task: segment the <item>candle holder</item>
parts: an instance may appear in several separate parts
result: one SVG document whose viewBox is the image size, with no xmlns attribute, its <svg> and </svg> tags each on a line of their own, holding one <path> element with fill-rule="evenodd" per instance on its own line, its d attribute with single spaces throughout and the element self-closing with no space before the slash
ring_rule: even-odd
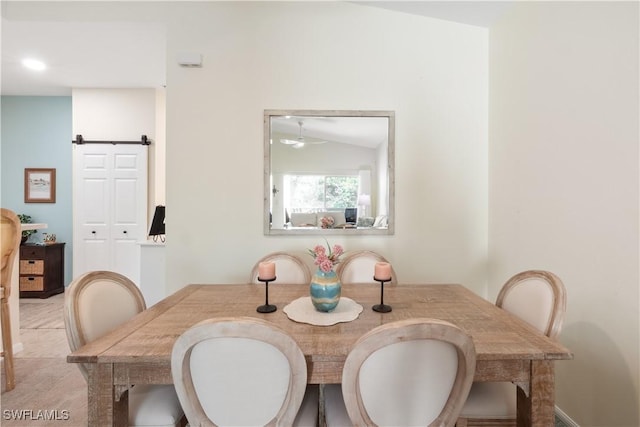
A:
<svg viewBox="0 0 640 427">
<path fill-rule="evenodd" d="M 392 311 L 392 307 L 388 305 L 384 304 L 384 283 L 390 281 L 390 279 L 379 279 L 374 276 L 374 280 L 380 282 L 381 285 L 380 304 L 377 304 L 372 307 L 372 310 L 381 313 L 387 313 Z"/>
<path fill-rule="evenodd" d="M 258 277 L 258 281 L 266 283 L 265 284 L 265 304 L 258 307 L 256 308 L 257 312 L 262 313 L 269 313 L 273 312 L 277 310 L 277 308 L 275 305 L 269 304 L 268 299 L 268 286 L 269 282 L 274 281 L 276 280 L 276 276 L 270 279 L 262 279 Z"/>
</svg>

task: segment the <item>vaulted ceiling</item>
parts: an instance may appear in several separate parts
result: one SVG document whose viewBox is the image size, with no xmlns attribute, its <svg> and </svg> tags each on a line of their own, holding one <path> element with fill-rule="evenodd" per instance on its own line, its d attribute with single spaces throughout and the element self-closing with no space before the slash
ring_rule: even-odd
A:
<svg viewBox="0 0 640 427">
<path fill-rule="evenodd" d="M 7 19 L 3 16 L 1 24 L 1 91 L 2 95 L 70 95 L 72 88 L 109 88 L 160 87 L 166 83 L 166 31 L 162 25 L 150 23 L 124 23 L 49 22 Z M 364 7 L 375 7 L 458 22 L 464 24 L 488 27 L 508 8 L 511 2 L 489 1 L 378 1 L 374 2 L 354 2 Z M 39 58 L 46 61 L 48 68 L 41 72 L 24 69 L 22 60 L 28 57 Z"/>
</svg>

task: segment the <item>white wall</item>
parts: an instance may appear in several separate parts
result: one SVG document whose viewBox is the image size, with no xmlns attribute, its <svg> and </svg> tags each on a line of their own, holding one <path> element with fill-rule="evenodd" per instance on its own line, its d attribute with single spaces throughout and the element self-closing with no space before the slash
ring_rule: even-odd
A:
<svg viewBox="0 0 640 427">
<path fill-rule="evenodd" d="M 189 283 L 247 282 L 253 262 L 269 251 L 284 250 L 300 253 L 320 242 L 317 236 L 264 236 L 262 231 L 263 115 L 264 109 L 315 109 L 396 110 L 396 233 L 392 236 L 352 236 L 330 239 L 349 250 L 370 249 L 379 251 L 389 258 L 403 283 L 459 282 L 483 294 L 486 281 L 487 219 L 487 30 L 348 3 L 330 2 L 201 3 L 181 4 L 171 14 L 168 35 L 167 105 L 167 243 L 168 291 L 173 291 Z M 179 68 L 175 62 L 176 53 L 185 51 L 204 54 L 203 68 Z"/>
<path fill-rule="evenodd" d="M 138 141 L 144 133 L 151 139 L 155 139 L 156 94 L 154 89 L 82 89 L 78 88 L 72 90 L 73 116 L 73 135 L 81 134 L 85 140 L 125 140 Z"/>
<path fill-rule="evenodd" d="M 502 21 L 490 29 L 490 232 L 490 296 L 494 299 L 502 283 L 516 272 L 534 268 L 552 270 L 563 280 L 568 292 L 567 316 L 560 339 L 575 355 L 575 360 L 557 363 L 557 405 L 581 426 L 639 426 L 639 352 L 639 166 L 638 3 L 552 2 L 518 4 Z"/>
<path fill-rule="evenodd" d="M 156 205 L 165 205 L 166 193 L 166 92 L 165 88 L 157 88 L 155 91 L 156 99 L 155 124 L 156 122 L 155 137 L 153 142 L 149 148 L 149 178 L 150 183 L 149 192 L 149 206 L 153 207 Z M 151 222 L 154 210 L 150 208 L 150 216 L 149 221 Z"/>
</svg>

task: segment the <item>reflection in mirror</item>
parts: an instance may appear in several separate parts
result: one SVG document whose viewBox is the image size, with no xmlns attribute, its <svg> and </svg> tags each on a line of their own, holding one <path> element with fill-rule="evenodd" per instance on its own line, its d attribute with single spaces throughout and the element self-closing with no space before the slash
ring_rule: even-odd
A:
<svg viewBox="0 0 640 427">
<path fill-rule="evenodd" d="M 395 116 L 393 111 L 367 111 L 265 110 L 264 119 L 265 150 L 264 181 L 264 234 L 394 234 L 394 144 Z"/>
</svg>

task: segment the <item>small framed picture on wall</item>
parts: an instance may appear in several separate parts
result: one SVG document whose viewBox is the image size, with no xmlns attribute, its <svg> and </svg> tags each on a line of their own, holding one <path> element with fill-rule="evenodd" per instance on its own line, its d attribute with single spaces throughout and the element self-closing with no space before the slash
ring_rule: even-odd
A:
<svg viewBox="0 0 640 427">
<path fill-rule="evenodd" d="M 24 203 L 56 203 L 56 168 L 25 168 L 24 175 Z"/>
</svg>

